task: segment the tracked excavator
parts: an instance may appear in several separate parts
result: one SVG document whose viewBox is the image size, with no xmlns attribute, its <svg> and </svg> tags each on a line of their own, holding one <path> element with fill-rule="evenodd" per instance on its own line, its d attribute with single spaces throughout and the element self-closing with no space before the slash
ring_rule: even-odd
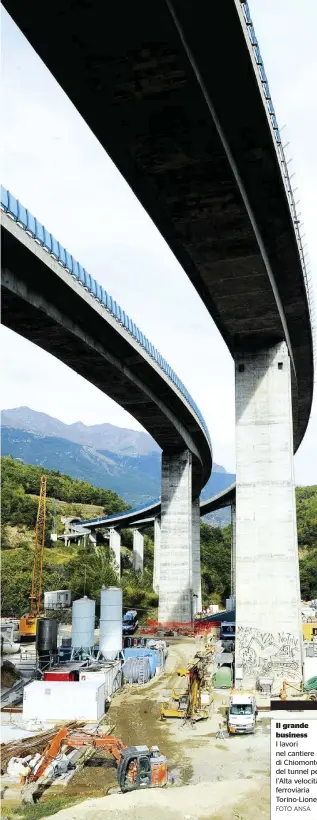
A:
<svg viewBox="0 0 317 820">
<path fill-rule="evenodd" d="M 84 730 L 71 730 L 64 725 L 57 733 L 45 749 L 37 766 L 29 775 L 27 781 L 22 790 L 22 798 L 24 803 L 33 803 L 36 794 L 42 786 L 46 786 L 60 773 L 58 758 L 62 751 L 66 751 L 83 748 L 98 750 L 104 750 L 110 753 L 117 763 L 117 777 L 119 790 L 123 793 L 141 788 L 164 787 L 167 782 L 167 761 L 165 756 L 161 755 L 158 746 L 148 747 L 144 745 L 134 746 L 125 746 L 120 739 L 112 735 L 91 733 Z"/>
</svg>

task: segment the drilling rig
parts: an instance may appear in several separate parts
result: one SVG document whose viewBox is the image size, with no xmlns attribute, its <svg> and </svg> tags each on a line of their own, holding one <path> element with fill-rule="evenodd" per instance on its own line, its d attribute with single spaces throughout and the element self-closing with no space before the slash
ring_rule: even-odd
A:
<svg viewBox="0 0 317 820">
<path fill-rule="evenodd" d="M 36 632 L 37 619 L 40 613 L 41 608 L 43 563 L 45 536 L 46 510 L 46 475 L 42 475 L 41 480 L 40 491 L 35 532 L 35 543 L 31 593 L 30 596 L 30 605 L 29 612 L 23 615 L 20 619 L 20 636 L 21 640 L 35 640 Z"/>
</svg>

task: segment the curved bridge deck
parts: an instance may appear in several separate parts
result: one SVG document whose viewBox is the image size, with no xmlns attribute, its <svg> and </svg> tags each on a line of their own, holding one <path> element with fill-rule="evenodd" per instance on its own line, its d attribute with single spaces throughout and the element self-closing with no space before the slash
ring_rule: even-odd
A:
<svg viewBox="0 0 317 820">
<path fill-rule="evenodd" d="M 56 240 L 6 189 L 2 189 L 1 197 L 2 215 L 2 315 L 3 323 L 54 355 L 116 401 L 136 418 L 155 439 L 166 455 L 188 449 L 193 455 L 193 493 L 197 495 L 208 480 L 212 466 L 212 455 L 210 437 L 202 415 L 187 390 L 163 357 L 145 337 L 130 318 L 103 289 Z"/>
<path fill-rule="evenodd" d="M 299 221 L 274 107 L 248 4 L 239 0 L 222 0 L 216 3 L 209 0 L 140 0 L 136 3 L 119 0 L 110 6 L 93 0 L 76 6 L 69 0 L 57 0 L 51 7 L 47 23 L 40 0 L 32 0 L 32 14 L 28 3 L 4 0 L 4 5 L 100 141 L 154 221 L 200 295 L 233 355 L 241 349 L 260 349 L 286 340 L 293 365 L 293 422 L 295 451 L 303 438 L 309 418 L 313 391 L 313 344 L 310 303 Z"/>
</svg>

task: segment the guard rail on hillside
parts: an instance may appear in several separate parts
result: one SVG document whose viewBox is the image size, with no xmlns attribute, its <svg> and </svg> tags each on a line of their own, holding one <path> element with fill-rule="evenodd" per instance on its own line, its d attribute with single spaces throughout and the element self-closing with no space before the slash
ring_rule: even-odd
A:
<svg viewBox="0 0 317 820">
<path fill-rule="evenodd" d="M 288 166 L 282 142 L 276 115 L 264 66 L 258 42 L 255 32 L 251 16 L 249 5 L 245 0 L 240 0 L 246 28 L 247 35 L 250 41 L 261 82 L 268 112 L 269 114 L 272 127 L 283 180 L 288 200 L 300 257 L 305 285 L 312 333 L 313 352 L 314 366 L 316 361 L 315 329 L 314 303 L 311 279 L 307 268 L 303 244 L 300 229 L 300 220 L 297 214 L 297 209 L 293 191 L 288 170 Z"/>
<path fill-rule="evenodd" d="M 1 198 L 0 202 L 1 208 L 49 254 L 81 284 L 112 316 L 134 339 L 156 363 L 184 397 L 197 417 L 205 433 L 210 446 L 211 442 L 208 429 L 200 410 L 181 381 L 166 361 L 125 312 L 107 292 L 73 257 L 21 203 L 5 188 L 1 185 Z"/>
<path fill-rule="evenodd" d="M 108 515 L 104 515 L 90 519 L 81 519 L 77 524 L 84 525 L 95 524 L 100 521 L 104 522 L 105 520 L 111 522 L 112 519 L 115 519 L 136 513 L 140 513 L 157 504 L 161 503 L 161 499 L 160 497 L 147 503 L 121 512 Z"/>
</svg>

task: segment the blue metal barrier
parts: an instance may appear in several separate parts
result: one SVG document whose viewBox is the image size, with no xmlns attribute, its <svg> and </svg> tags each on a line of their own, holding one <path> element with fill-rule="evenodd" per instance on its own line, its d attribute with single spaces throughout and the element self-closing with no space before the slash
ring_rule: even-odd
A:
<svg viewBox="0 0 317 820">
<path fill-rule="evenodd" d="M 296 205 L 291 183 L 277 119 L 261 54 L 252 21 L 249 5 L 246 0 L 240 0 L 247 32 L 253 51 L 258 71 L 264 92 L 267 108 L 270 118 L 275 140 L 282 175 L 293 222 L 302 267 L 310 319 L 312 330 L 314 364 L 316 360 L 314 307 L 311 292 L 311 282 L 308 273 L 300 230 L 300 221 L 297 216 Z"/>
<path fill-rule="evenodd" d="M 186 400 L 197 417 L 204 431 L 210 445 L 211 443 L 209 432 L 202 415 L 187 390 L 167 363 L 120 307 L 96 281 L 47 230 L 38 220 L 34 218 L 8 190 L 1 186 L 1 199 L 0 204 L 2 209 L 39 244 L 44 247 L 47 252 L 56 259 L 61 266 L 65 269 L 100 303 L 101 302 L 106 309 L 145 350 L 155 361 L 167 377 L 175 384 Z"/>
</svg>

